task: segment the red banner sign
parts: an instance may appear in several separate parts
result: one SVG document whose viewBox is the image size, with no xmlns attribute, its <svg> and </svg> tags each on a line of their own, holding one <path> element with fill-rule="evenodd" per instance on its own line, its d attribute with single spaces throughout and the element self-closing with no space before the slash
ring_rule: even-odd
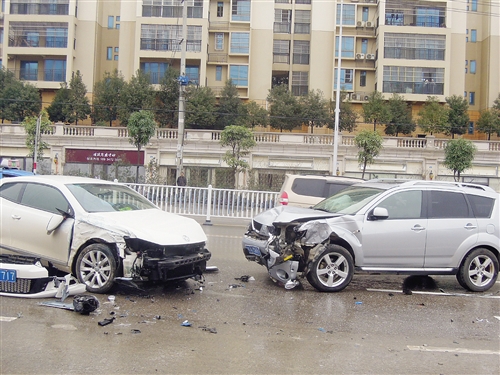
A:
<svg viewBox="0 0 500 375">
<path fill-rule="evenodd" d="M 120 150 L 96 150 L 74 149 L 65 149 L 65 163 L 106 164 L 108 165 L 116 163 L 128 163 L 132 165 L 144 165 L 144 151 L 136 152 L 138 151 Z"/>
</svg>

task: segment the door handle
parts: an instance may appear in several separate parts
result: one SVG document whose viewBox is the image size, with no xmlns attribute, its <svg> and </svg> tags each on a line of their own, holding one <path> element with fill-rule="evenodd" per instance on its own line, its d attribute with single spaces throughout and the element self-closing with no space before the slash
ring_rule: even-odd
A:
<svg viewBox="0 0 500 375">
<path fill-rule="evenodd" d="M 16 220 L 20 220 L 21 218 L 21 216 L 13 214 L 11 217 L 12 217 L 12 219 Z"/>
<path fill-rule="evenodd" d="M 477 226 L 470 223 L 468 223 L 463 227 L 468 230 L 477 229 Z"/>
<path fill-rule="evenodd" d="M 412 231 L 419 232 L 425 230 L 425 228 L 417 224 L 418 225 L 416 225 L 412 228 L 411 229 Z"/>
</svg>

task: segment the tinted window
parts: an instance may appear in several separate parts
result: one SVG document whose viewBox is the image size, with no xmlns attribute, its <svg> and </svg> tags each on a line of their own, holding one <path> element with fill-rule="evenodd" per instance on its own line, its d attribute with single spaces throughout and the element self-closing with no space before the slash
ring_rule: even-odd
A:
<svg viewBox="0 0 500 375">
<path fill-rule="evenodd" d="M 291 188 L 294 193 L 298 195 L 302 195 L 318 197 L 325 197 L 325 187 L 326 181 L 319 179 L 308 179 L 296 178 Z"/>
<path fill-rule="evenodd" d="M 352 184 L 347 184 L 331 183 L 327 183 L 326 189 L 327 187 L 327 193 L 325 197 L 325 198 L 333 195 L 351 185 Z"/>
<path fill-rule="evenodd" d="M 50 186 L 39 184 L 27 184 L 26 188 L 22 197 L 21 204 L 41 210 L 59 214 L 58 209 L 69 212 L 69 204 L 61 192 L 55 188 Z"/>
<path fill-rule="evenodd" d="M 473 195 L 466 195 L 472 207 L 473 213 L 476 218 L 490 218 L 493 208 L 495 200 L 492 198 L 485 197 Z"/>
<path fill-rule="evenodd" d="M 470 212 L 464 195 L 460 193 L 435 191 L 430 191 L 430 197 L 429 218 L 465 218 L 472 217 L 472 213 Z"/>
<path fill-rule="evenodd" d="M 421 217 L 422 207 L 422 191 L 404 191 L 392 195 L 380 203 L 378 206 L 386 208 L 389 214 L 389 219 L 412 219 Z"/>
<path fill-rule="evenodd" d="M 24 183 L 4 183 L 0 188 L 0 197 L 4 198 L 11 201 L 18 203 L 19 201 L 22 190 L 26 184 Z"/>
</svg>

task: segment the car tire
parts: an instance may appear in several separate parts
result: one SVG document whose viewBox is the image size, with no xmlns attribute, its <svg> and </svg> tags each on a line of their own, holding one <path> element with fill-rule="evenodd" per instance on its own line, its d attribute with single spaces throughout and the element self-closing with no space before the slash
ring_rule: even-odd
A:
<svg viewBox="0 0 500 375">
<path fill-rule="evenodd" d="M 307 275 L 307 279 L 311 285 L 319 291 L 324 292 L 338 292 L 346 288 L 352 279 L 354 271 L 354 264 L 352 256 L 344 247 L 330 244 L 326 246 L 324 250 L 318 255 L 314 259 L 309 265 L 309 271 Z"/>
<path fill-rule="evenodd" d="M 498 258 L 489 250 L 482 248 L 478 248 L 469 253 L 465 258 L 460 267 L 456 276 L 459 283 L 462 287 L 470 291 L 477 292 L 486 291 L 494 285 L 498 276 L 499 266 Z"/>
<path fill-rule="evenodd" d="M 116 260 L 109 247 L 103 244 L 91 244 L 82 250 L 77 258 L 76 267 L 76 273 L 78 280 L 86 285 L 86 291 L 93 293 L 106 293 L 113 285 L 117 270 Z"/>
</svg>

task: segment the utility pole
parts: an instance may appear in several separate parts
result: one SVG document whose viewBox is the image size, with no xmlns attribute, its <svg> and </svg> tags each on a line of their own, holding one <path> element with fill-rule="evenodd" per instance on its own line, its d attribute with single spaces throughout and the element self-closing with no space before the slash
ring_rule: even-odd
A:
<svg viewBox="0 0 500 375">
<path fill-rule="evenodd" d="M 333 156 L 332 175 L 337 174 L 341 174 L 337 164 L 338 146 L 339 121 L 340 107 L 340 85 L 341 77 L 342 43 L 342 35 L 343 13 L 343 0 L 341 0 L 340 7 L 340 23 L 338 49 L 337 79 L 336 92 L 336 98 L 335 119 L 334 134 L 333 143 L 334 145 Z"/>
<path fill-rule="evenodd" d="M 176 160 L 176 182 L 183 169 L 183 154 L 184 132 L 185 125 L 184 121 L 185 115 L 185 89 L 189 80 L 185 73 L 186 69 L 186 56 L 187 34 L 187 1 L 183 0 L 183 21 L 182 28 L 181 51 L 180 76 L 178 81 L 180 85 L 179 90 L 179 97 L 178 128 L 178 134 Z"/>
<path fill-rule="evenodd" d="M 34 152 L 33 169 L 33 173 L 36 174 L 37 172 L 37 163 L 38 153 L 38 149 L 40 134 L 41 123 L 42 115 L 40 114 L 38 118 L 37 118 L 35 135 L 34 148 Z"/>
</svg>

